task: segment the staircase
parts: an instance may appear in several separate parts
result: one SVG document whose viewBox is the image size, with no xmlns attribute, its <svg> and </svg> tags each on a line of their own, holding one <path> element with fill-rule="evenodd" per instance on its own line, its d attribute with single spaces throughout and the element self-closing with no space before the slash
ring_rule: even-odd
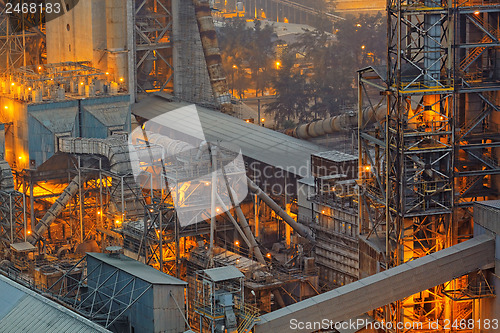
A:
<svg viewBox="0 0 500 333">
<path fill-rule="evenodd" d="M 474 48 L 473 48 L 471 52 L 460 62 L 460 69 L 462 72 L 468 69 L 469 66 L 483 53 L 486 48 L 485 46 L 479 46 Z M 480 43 L 490 43 L 494 41 L 489 37 L 489 36 L 485 36 L 481 39 Z"/>
<path fill-rule="evenodd" d="M 471 64 L 486 50 L 487 46 L 480 46 L 473 48 L 471 52 L 461 61 L 459 67 L 462 72 L 468 69 Z M 477 15 L 473 15 L 472 19 L 476 23 L 492 31 L 491 35 L 499 37 L 499 31 L 497 28 L 496 30 L 490 27 L 489 24 L 485 24 L 481 17 Z M 480 40 L 479 44 L 486 44 L 495 42 L 499 41 L 494 39 L 487 35 Z"/>
<path fill-rule="evenodd" d="M 466 184 L 462 187 L 460 189 L 460 197 L 463 197 L 466 193 L 470 191 L 479 180 L 483 178 L 483 176 L 479 175 L 480 176 L 471 177 L 467 179 Z"/>
<path fill-rule="evenodd" d="M 492 110 L 486 107 L 475 117 L 475 118 L 466 124 L 465 125 L 460 131 L 458 136 L 460 140 L 465 136 L 471 132 L 475 127 L 489 115 L 491 111 Z"/>
<path fill-rule="evenodd" d="M 258 320 L 259 315 L 259 311 L 255 308 L 246 304 L 239 308 L 239 312 L 241 320 L 237 330 L 238 333 L 246 333 L 250 332 Z"/>
</svg>

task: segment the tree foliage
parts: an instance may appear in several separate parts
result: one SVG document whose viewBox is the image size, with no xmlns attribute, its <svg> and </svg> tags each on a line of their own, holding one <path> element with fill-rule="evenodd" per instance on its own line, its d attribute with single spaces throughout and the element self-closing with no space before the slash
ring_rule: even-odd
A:
<svg viewBox="0 0 500 333">
<path fill-rule="evenodd" d="M 338 114 L 348 107 L 353 107 L 356 102 L 356 71 L 366 66 L 384 64 L 386 49 L 385 37 L 386 33 L 385 21 L 382 14 L 372 15 L 349 16 L 344 20 L 336 22 L 334 34 L 330 33 L 333 29 L 319 19 L 315 30 L 305 30 L 294 44 L 289 45 L 285 53 L 281 56 L 279 70 L 276 65 L 276 44 L 277 38 L 271 25 L 262 26 L 260 21 L 256 21 L 253 28 L 247 26 L 245 21 L 237 19 L 228 22 L 219 30 L 219 39 L 224 67 L 228 74 L 230 86 L 242 97 L 245 90 L 253 86 L 257 95 L 272 87 L 276 93 L 276 101 L 266 106 L 266 112 L 272 115 L 279 124 L 289 124 L 295 121 L 303 122 Z M 309 0 L 311 6 L 320 6 L 324 1 Z"/>
<path fill-rule="evenodd" d="M 272 26 L 268 25 L 262 26 L 261 21 L 256 20 L 253 28 L 247 26 L 246 22 L 241 19 L 236 19 L 227 22 L 219 31 L 219 41 L 224 69 L 232 78 L 229 83 L 241 96 L 246 87 L 253 86 L 257 94 L 262 94 L 269 87 L 269 83 L 273 73 L 273 67 L 275 56 L 275 42 L 277 38 Z M 247 67 L 250 71 L 250 75 L 247 75 Z"/>
<path fill-rule="evenodd" d="M 300 60 L 296 60 L 293 65 L 282 68 L 271 83 L 278 96 L 278 101 L 268 105 L 267 112 L 275 115 L 275 121 L 280 122 L 284 119 L 294 119 L 300 122 L 308 121 L 319 118 L 324 118 L 340 113 L 347 107 L 353 106 L 356 102 L 356 71 L 364 66 L 382 64 L 385 53 L 385 25 L 381 14 L 374 16 L 350 16 L 336 25 L 336 33 L 334 37 L 330 34 L 320 29 L 305 31 L 295 44 L 291 45 L 288 51 L 290 59 L 295 55 L 304 55 Z M 294 84 L 298 87 L 303 87 L 301 93 L 289 94 L 290 84 Z M 297 70 L 307 64 L 308 70 Z M 289 100 L 285 104 L 282 95 Z"/>
</svg>

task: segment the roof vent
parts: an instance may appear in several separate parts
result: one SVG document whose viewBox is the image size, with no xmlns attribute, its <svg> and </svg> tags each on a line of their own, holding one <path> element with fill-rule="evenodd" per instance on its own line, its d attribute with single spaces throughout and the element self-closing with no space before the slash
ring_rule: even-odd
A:
<svg viewBox="0 0 500 333">
<path fill-rule="evenodd" d="M 120 254 L 122 251 L 122 247 L 118 246 L 110 246 L 106 248 L 106 252 L 107 251 L 109 256 L 111 257 L 118 258 Z"/>
</svg>

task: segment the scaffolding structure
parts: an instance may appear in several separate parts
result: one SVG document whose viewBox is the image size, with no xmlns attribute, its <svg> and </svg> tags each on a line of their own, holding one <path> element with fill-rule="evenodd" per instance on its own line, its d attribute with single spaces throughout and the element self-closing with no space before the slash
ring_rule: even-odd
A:
<svg viewBox="0 0 500 333">
<path fill-rule="evenodd" d="M 0 7 L 0 59 L 3 66 L 2 74 L 8 73 L 21 66 L 38 65 L 44 62 L 46 58 L 45 41 L 44 14 L 38 15 L 35 13 L 18 13 L 14 12 L 10 14 L 6 12 L 4 3 Z"/>
<path fill-rule="evenodd" d="M 493 178 L 500 173 L 495 148 L 500 142 L 500 135 L 492 117 L 494 111 L 498 111 L 498 92 L 500 85 L 498 74 L 498 57 L 494 49 L 499 47 L 498 21 L 500 9 L 497 1 L 402 1 L 388 0 L 388 48 L 387 67 L 370 67 L 359 71 L 359 116 L 364 105 L 375 110 L 383 104 L 387 109 L 385 120 L 375 127 L 368 126 L 360 115 L 358 119 L 359 137 L 360 203 L 360 233 L 366 248 L 375 249 L 379 256 L 360 263 L 361 269 L 367 276 L 453 245 L 472 236 L 471 209 L 473 201 L 493 198 L 499 193 Z M 471 302 L 453 302 L 445 296 L 447 289 L 456 290 L 468 283 L 463 278 L 445 286 L 439 286 L 386 307 L 380 318 L 386 321 L 416 321 L 424 318 L 431 320 L 476 318 L 471 308 Z"/>
<path fill-rule="evenodd" d="M 135 67 L 136 75 L 136 91 L 139 93 L 144 93 L 152 91 L 162 91 L 166 89 L 173 90 L 173 67 L 171 34 L 173 17 L 172 12 L 171 1 L 167 0 L 136 0 L 134 6 L 134 14 L 135 50 L 134 48 L 136 62 Z"/>
</svg>

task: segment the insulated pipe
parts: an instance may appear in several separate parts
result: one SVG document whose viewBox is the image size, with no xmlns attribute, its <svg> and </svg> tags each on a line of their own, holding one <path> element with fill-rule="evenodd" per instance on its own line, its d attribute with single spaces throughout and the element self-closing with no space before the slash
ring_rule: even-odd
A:
<svg viewBox="0 0 500 333">
<path fill-rule="evenodd" d="M 302 139 L 308 139 L 322 136 L 326 134 L 331 134 L 337 132 L 347 131 L 353 128 L 356 128 L 358 124 L 358 117 L 356 112 L 352 111 L 322 120 L 315 121 L 305 124 L 299 125 L 294 128 L 286 130 L 285 134 Z M 365 124 L 370 124 L 382 120 L 386 114 L 385 108 L 380 107 L 375 110 L 372 108 L 365 109 L 363 112 L 363 120 Z"/>
<path fill-rule="evenodd" d="M 220 104 L 222 113 L 233 113 L 233 108 L 226 78 L 222 65 L 222 61 L 214 24 L 210 7 L 209 0 L 193 0 L 198 28 L 205 58 L 211 85 L 216 101 Z"/>
<path fill-rule="evenodd" d="M 146 130 L 147 138 L 143 138 L 151 143 L 159 145 L 163 147 L 167 156 L 175 156 L 184 152 L 195 149 L 195 147 L 188 143 L 179 140 L 175 140 L 163 135 L 147 131 Z"/>
<path fill-rule="evenodd" d="M 42 236 L 48 229 L 53 222 L 57 217 L 64 209 L 70 200 L 75 196 L 79 189 L 80 177 L 81 176 L 77 175 L 71 181 L 68 186 L 64 189 L 63 193 L 59 196 L 51 207 L 35 227 L 32 234 L 27 238 L 28 242 L 32 243 L 34 245 Z M 83 182 L 86 179 L 82 179 Z"/>
<path fill-rule="evenodd" d="M 237 231 L 249 248 L 252 248 L 252 245 L 239 225 L 230 212 L 230 211 L 218 193 L 216 194 L 217 198 L 220 204 L 228 217 L 233 224 Z"/>
<path fill-rule="evenodd" d="M 249 189 L 253 192 L 262 200 L 277 214 L 291 227 L 301 236 L 307 239 L 312 243 L 315 243 L 311 230 L 305 226 L 297 222 L 291 217 L 275 202 L 254 183 L 247 177 L 247 182 Z"/>
<path fill-rule="evenodd" d="M 224 168 L 222 168 L 222 172 L 226 187 L 227 187 L 230 200 L 233 206 L 239 221 L 247 238 L 250 243 L 250 248 L 253 252 L 258 262 L 267 266 L 265 259 L 261 252 L 259 247 L 241 208 L 238 203 L 234 200 L 236 193 L 229 184 Z"/>
</svg>

